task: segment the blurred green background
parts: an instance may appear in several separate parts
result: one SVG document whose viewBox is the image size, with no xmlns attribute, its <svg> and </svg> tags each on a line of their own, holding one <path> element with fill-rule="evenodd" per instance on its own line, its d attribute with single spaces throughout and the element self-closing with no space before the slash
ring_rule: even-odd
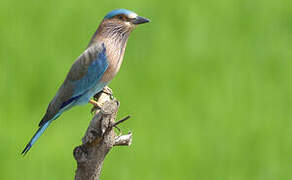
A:
<svg viewBox="0 0 292 180">
<path fill-rule="evenodd" d="M 72 155 L 73 148 L 79 144 L 91 118 L 90 105 L 75 108 L 65 113 L 56 121 L 49 128 L 24 159 L 20 153 L 37 128 L 38 123 L 43 115 L 49 102 L 64 79 L 67 72 L 74 61 L 84 50 L 104 15 L 113 9 L 126 8 L 151 19 L 151 23 L 139 26 L 132 34 L 129 40 L 123 65 L 117 77 L 111 82 L 110 86 L 121 103 L 119 119 L 129 114 L 133 117 L 121 126 L 125 133 L 130 130 L 133 132 L 133 144 L 130 148 L 126 147 L 114 148 L 106 158 L 101 178 L 109 180 L 150 179 L 248 180 L 292 179 L 292 105 L 292 62 L 292 0 L 224 0 L 136 1 L 99 0 L 80 1 L 62 0 L 38 1 L 0 0 L 0 7 L 0 143 L 0 179 L 17 180 L 73 179 L 76 165 Z"/>
</svg>

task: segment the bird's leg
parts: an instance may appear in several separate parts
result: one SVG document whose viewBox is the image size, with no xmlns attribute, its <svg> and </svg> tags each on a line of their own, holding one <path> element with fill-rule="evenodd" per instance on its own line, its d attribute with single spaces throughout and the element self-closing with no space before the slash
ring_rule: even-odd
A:
<svg viewBox="0 0 292 180">
<path fill-rule="evenodd" d="M 90 99 L 89 101 L 90 105 L 91 103 L 94 107 L 101 108 L 101 104 L 94 100 Z"/>
<path fill-rule="evenodd" d="M 102 105 L 101 104 L 94 100 L 90 99 L 89 102 L 89 103 L 93 105 L 93 108 L 91 109 L 91 113 L 95 112 L 96 110 L 101 108 Z"/>
</svg>

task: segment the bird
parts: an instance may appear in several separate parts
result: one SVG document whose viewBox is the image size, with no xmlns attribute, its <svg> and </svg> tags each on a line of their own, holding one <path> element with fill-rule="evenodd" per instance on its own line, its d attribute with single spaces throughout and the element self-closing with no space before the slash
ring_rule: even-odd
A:
<svg viewBox="0 0 292 180">
<path fill-rule="evenodd" d="M 117 9 L 111 11 L 104 17 L 90 41 L 86 49 L 76 60 L 71 67 L 64 81 L 53 98 L 50 102 L 44 115 L 39 124 L 38 130 L 36 132 L 27 144 L 21 154 L 25 155 L 54 120 L 55 120 L 64 112 L 75 106 L 83 105 L 89 103 L 97 107 L 99 106 L 98 102 L 92 99 L 94 95 L 102 91 L 110 82 L 120 69 L 122 63 L 128 39 L 130 34 L 138 25 L 150 22 L 149 19 L 139 16 L 135 12 L 125 9 Z"/>
</svg>

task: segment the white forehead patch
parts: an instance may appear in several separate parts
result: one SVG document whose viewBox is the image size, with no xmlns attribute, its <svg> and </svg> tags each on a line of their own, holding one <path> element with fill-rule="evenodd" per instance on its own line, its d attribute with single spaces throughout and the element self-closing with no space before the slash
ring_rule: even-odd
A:
<svg viewBox="0 0 292 180">
<path fill-rule="evenodd" d="M 128 18 L 133 19 L 137 17 L 138 15 L 135 13 L 133 12 L 129 14 L 128 17 Z"/>
</svg>

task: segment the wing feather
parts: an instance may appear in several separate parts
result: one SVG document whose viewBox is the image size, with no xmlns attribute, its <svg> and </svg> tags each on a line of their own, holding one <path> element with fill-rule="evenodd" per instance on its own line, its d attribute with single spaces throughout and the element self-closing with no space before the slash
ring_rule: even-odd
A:
<svg viewBox="0 0 292 180">
<path fill-rule="evenodd" d="M 57 93 L 50 103 L 47 109 L 46 113 L 39 124 L 39 126 L 43 125 L 46 122 L 59 116 L 59 112 L 65 111 L 61 108 L 68 108 L 68 105 L 81 96 L 94 86 L 100 79 L 106 70 L 108 66 L 106 54 L 106 49 L 103 43 L 102 45 L 98 46 L 92 46 L 85 50 L 79 57 L 72 66 L 65 80 L 59 89 Z"/>
</svg>

